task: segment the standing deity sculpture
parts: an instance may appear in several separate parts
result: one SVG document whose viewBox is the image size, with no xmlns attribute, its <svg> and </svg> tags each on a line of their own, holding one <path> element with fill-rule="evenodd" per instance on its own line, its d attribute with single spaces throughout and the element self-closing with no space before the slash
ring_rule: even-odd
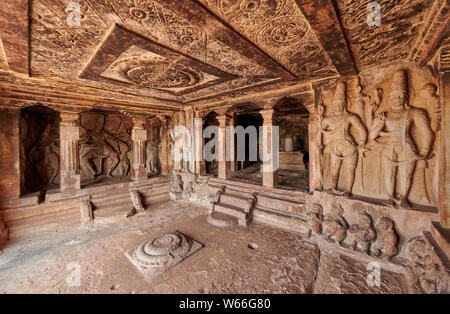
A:
<svg viewBox="0 0 450 314">
<path fill-rule="evenodd" d="M 322 152 L 323 160 L 323 180 L 322 184 L 324 189 L 337 194 L 351 195 L 354 180 L 358 157 L 362 158 L 367 137 L 367 131 L 358 115 L 351 113 L 347 111 L 346 90 L 345 82 L 340 81 L 337 85 L 334 96 L 333 105 L 333 113 L 324 117 L 320 116 L 320 138 L 317 143 L 321 143 L 320 148 Z"/>
<path fill-rule="evenodd" d="M 385 187 L 387 196 L 389 200 L 389 205 L 397 207 L 410 207 L 408 200 L 408 196 L 412 182 L 413 174 L 415 169 L 426 169 L 426 161 L 429 157 L 434 136 L 428 120 L 427 114 L 424 110 L 410 107 L 408 99 L 408 84 L 406 71 L 400 70 L 394 74 L 391 85 L 389 103 L 389 109 L 385 112 L 378 113 L 373 122 L 369 135 L 369 142 L 368 147 L 375 151 L 380 151 L 382 155 L 381 159 L 382 167 L 382 182 Z"/>
</svg>

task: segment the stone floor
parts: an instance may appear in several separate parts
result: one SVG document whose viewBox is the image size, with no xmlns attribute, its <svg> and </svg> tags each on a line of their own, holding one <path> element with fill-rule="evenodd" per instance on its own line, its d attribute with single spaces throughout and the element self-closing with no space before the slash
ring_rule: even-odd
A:
<svg viewBox="0 0 450 314">
<path fill-rule="evenodd" d="M 97 219 L 90 227 L 50 225 L 25 234 L 21 240 L 12 240 L 0 256 L 0 292 L 5 293 L 403 293 L 407 293 L 404 275 L 382 270 L 380 287 L 369 287 L 366 282 L 368 272 L 365 264 L 334 252 L 320 251 L 318 246 L 302 239 L 300 235 L 253 223 L 248 229 L 241 227 L 222 229 L 206 224 L 206 209 L 192 204 L 179 204 L 168 202 L 154 206 L 146 212 L 127 219 L 122 215 Z M 147 283 L 123 254 L 155 235 L 176 229 L 205 245 L 202 249 L 154 280 L 151 284 Z M 70 263 L 78 263 L 81 277 L 80 286 L 68 286 L 67 281 L 73 271 Z"/>
<path fill-rule="evenodd" d="M 277 187 L 280 188 L 305 192 L 309 191 L 309 175 L 308 170 L 292 170 L 278 169 L 278 183 Z M 258 163 L 254 165 L 243 169 L 238 171 L 232 172 L 232 176 L 231 180 L 235 180 L 244 182 L 248 182 L 252 184 L 258 185 L 262 185 L 262 180 L 261 165 Z"/>
</svg>

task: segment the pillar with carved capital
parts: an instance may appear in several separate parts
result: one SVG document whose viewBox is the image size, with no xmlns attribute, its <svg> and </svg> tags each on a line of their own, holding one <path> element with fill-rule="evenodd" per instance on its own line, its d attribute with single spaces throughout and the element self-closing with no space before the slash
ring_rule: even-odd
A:
<svg viewBox="0 0 450 314">
<path fill-rule="evenodd" d="M 169 159 L 170 150 L 169 145 L 168 136 L 169 129 L 168 131 L 169 123 L 169 117 L 165 116 L 163 116 L 157 115 L 158 119 L 160 119 L 161 123 L 161 154 L 161 174 L 164 175 L 170 175 L 171 169 L 170 170 Z"/>
<path fill-rule="evenodd" d="M 231 171 L 234 171 L 233 172 L 237 170 L 236 155 L 235 133 L 235 116 L 233 115 L 230 120 L 228 130 L 228 134 L 227 141 L 228 139 L 227 146 L 228 147 L 230 154 L 229 152 L 231 167 Z"/>
<path fill-rule="evenodd" d="M 143 180 L 148 178 L 148 173 L 146 167 L 146 152 L 147 130 L 145 129 L 146 117 L 133 117 L 133 125 L 132 134 L 133 150 L 132 173 L 132 178 L 134 181 Z"/>
<path fill-rule="evenodd" d="M 441 139 L 440 147 L 441 151 L 439 173 L 439 208 L 441 225 L 450 230 L 450 136 L 448 136 L 450 133 L 450 66 L 446 73 L 445 71 L 441 77 L 441 86 L 443 93 L 443 99 L 441 127 Z"/>
<path fill-rule="evenodd" d="M 64 112 L 65 111 L 59 113 L 61 118 L 60 127 L 60 191 L 76 190 L 81 188 L 80 167 L 79 141 L 80 137 L 79 115 L 78 112 Z"/>
<path fill-rule="evenodd" d="M 230 117 L 224 113 L 223 115 L 217 116 L 219 122 L 218 137 L 218 157 L 219 161 L 218 176 L 221 179 L 227 179 L 231 178 L 231 163 L 229 155 L 229 149 L 227 154 L 227 126 L 229 125 Z"/>
<path fill-rule="evenodd" d="M 203 121 L 200 115 L 201 114 L 196 113 L 194 123 L 194 140 L 195 150 L 194 154 L 195 158 L 195 173 L 203 175 L 206 174 L 206 164 L 203 151 L 204 147 L 203 126 Z"/>
<path fill-rule="evenodd" d="M 262 139 L 262 149 L 263 153 L 261 157 L 263 161 L 262 169 L 263 175 L 263 186 L 271 187 L 275 187 L 278 183 L 278 169 L 279 163 L 278 159 L 279 147 L 279 138 L 278 129 L 273 126 L 274 109 L 265 109 L 260 111 L 263 118 Z"/>
<path fill-rule="evenodd" d="M 321 143 L 317 143 L 320 141 L 319 127 L 320 129 L 320 120 L 321 118 L 318 112 L 318 107 L 314 103 L 306 107 L 309 112 L 308 132 L 309 146 L 309 161 L 308 165 L 309 175 L 309 190 L 310 192 L 321 188 L 321 165 L 320 158 L 321 160 L 320 152 L 319 148 Z"/>
</svg>

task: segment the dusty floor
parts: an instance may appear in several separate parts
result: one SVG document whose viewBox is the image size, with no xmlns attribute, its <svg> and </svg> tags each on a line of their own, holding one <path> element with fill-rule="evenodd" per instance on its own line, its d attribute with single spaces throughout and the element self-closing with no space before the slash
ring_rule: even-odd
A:
<svg viewBox="0 0 450 314">
<path fill-rule="evenodd" d="M 122 215 L 98 219 L 89 227 L 51 225 L 28 234 L 29 238 L 18 242 L 11 241 L 0 257 L 0 292 L 5 293 L 356 293 L 360 292 L 377 293 L 396 293 L 407 292 L 403 276 L 386 271 L 382 273 L 380 287 L 368 287 L 366 281 L 368 273 L 365 264 L 331 252 L 320 251 L 317 245 L 304 241 L 299 235 L 254 223 L 247 229 L 240 227 L 222 229 L 206 224 L 206 209 L 190 204 L 179 204 L 168 202 L 157 205 L 146 212 L 127 219 Z M 125 257 L 124 252 L 135 247 L 152 236 L 171 230 L 177 230 L 191 237 L 204 245 L 202 249 L 149 284 L 143 278 Z M 67 279 L 72 275 L 71 263 L 79 263 L 81 277 L 80 286 L 68 286 Z"/>
<path fill-rule="evenodd" d="M 278 183 L 277 187 L 280 188 L 305 192 L 309 191 L 309 174 L 308 170 L 292 170 L 278 169 Z M 262 181 L 261 164 L 257 163 L 241 170 L 232 172 L 231 180 L 246 182 L 257 185 L 262 185 Z M 213 175 L 217 176 L 217 170 Z"/>
</svg>

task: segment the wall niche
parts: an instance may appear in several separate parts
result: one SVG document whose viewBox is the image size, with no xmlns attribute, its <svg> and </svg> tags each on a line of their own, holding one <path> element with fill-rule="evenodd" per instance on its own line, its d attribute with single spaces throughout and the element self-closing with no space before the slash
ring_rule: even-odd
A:
<svg viewBox="0 0 450 314">
<path fill-rule="evenodd" d="M 24 195 L 39 191 L 44 189 L 55 188 L 59 187 L 59 172 L 60 168 L 59 161 L 59 116 L 57 112 L 49 108 L 42 106 L 35 106 L 21 110 L 21 146 L 22 190 Z"/>
</svg>

